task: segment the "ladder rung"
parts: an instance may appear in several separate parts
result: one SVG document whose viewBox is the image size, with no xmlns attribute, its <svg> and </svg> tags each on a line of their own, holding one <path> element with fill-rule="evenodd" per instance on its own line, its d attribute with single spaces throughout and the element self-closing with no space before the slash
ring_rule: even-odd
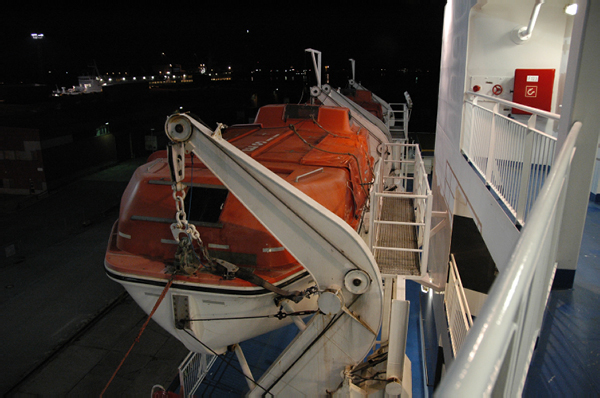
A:
<svg viewBox="0 0 600 398">
<path fill-rule="evenodd" d="M 410 222 L 394 221 L 374 220 L 373 222 L 377 224 L 396 225 L 415 226 L 425 226 L 425 223 L 417 222 Z"/>
<path fill-rule="evenodd" d="M 409 252 L 415 252 L 420 253 L 424 250 L 420 249 L 400 248 L 387 247 L 373 246 L 373 249 L 384 250 L 396 251 Z"/>
</svg>

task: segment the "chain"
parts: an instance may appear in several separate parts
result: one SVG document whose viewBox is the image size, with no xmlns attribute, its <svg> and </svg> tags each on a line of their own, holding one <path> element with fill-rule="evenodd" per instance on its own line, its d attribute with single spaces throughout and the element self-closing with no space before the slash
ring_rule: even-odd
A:
<svg viewBox="0 0 600 398">
<path fill-rule="evenodd" d="M 185 202 L 186 193 L 184 184 L 179 182 L 172 185 L 173 193 L 173 197 L 175 202 L 176 210 L 175 218 L 176 222 L 170 225 L 175 240 L 179 242 L 181 247 L 181 242 L 179 236 L 183 233 L 187 235 L 192 244 L 195 240 L 197 242 L 203 256 L 211 268 L 214 266 L 213 262 L 194 224 L 189 223 L 185 209 Z M 192 252 L 196 255 L 191 244 L 190 245 Z"/>
</svg>

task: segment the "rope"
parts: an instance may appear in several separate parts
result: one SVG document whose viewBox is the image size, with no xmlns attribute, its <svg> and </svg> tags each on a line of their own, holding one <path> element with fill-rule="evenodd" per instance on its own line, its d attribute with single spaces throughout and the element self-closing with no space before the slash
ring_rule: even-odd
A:
<svg viewBox="0 0 600 398">
<path fill-rule="evenodd" d="M 167 292 L 173 283 L 174 274 L 169 280 L 153 308 L 147 319 L 141 328 L 138 335 L 120 363 L 110 379 L 102 391 L 99 397 L 102 397 L 111 383 L 122 366 L 125 360 L 128 356 L 137 342 L 138 342 L 147 325 L 164 298 Z"/>
<path fill-rule="evenodd" d="M 363 177 L 360 163 L 356 155 L 350 152 L 338 152 L 326 150 L 309 143 L 306 139 L 300 135 L 293 124 L 290 124 L 289 127 L 295 134 L 297 136 L 301 139 L 302 142 L 311 148 L 317 150 L 327 153 L 338 155 L 347 155 L 353 157 L 356 163 L 359 174 L 360 185 L 366 195 L 368 196 L 368 193 L 364 187 L 364 181 Z M 367 159 L 368 161 L 368 156 Z"/>
</svg>

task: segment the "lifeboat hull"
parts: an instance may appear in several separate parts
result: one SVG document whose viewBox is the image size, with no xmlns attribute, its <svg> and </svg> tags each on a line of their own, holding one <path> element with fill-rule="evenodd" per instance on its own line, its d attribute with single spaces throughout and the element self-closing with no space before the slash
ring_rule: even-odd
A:
<svg viewBox="0 0 600 398">
<path fill-rule="evenodd" d="M 122 198 L 119 220 L 115 223 L 109 242 L 104 266 L 109 277 L 122 285 L 147 314 L 152 311 L 169 280 L 174 280 L 152 317 L 158 324 L 181 341 L 192 351 L 203 353 L 222 353 L 229 346 L 284 326 L 293 321 L 289 313 L 310 313 L 317 309 L 316 294 L 309 294 L 297 303 L 283 298 L 280 294 L 239 278 L 228 278 L 201 267 L 187 274 L 172 271 L 178 244 L 169 227 L 175 222 L 175 203 L 166 153 L 162 151 L 152 155 L 147 163 L 136 171 Z M 281 105 L 262 107 L 254 124 L 233 126 L 223 131 L 223 137 L 285 180 L 316 200 L 355 229 L 359 228 L 368 197 L 368 188 L 373 176 L 372 165 L 368 144 L 368 133 L 352 123 L 347 109 L 322 106 L 301 106 Z M 186 216 L 199 232 L 203 243 L 195 242 L 195 253 L 202 253 L 201 244 L 211 258 L 220 259 L 246 270 L 271 285 L 289 292 L 309 292 L 315 284 L 311 276 L 223 185 L 200 161 L 187 158 L 186 163 Z"/>
</svg>

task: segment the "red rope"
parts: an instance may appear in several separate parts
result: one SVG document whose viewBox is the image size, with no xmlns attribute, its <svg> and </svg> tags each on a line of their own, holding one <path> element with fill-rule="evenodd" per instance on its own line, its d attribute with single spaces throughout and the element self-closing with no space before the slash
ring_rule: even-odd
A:
<svg viewBox="0 0 600 398">
<path fill-rule="evenodd" d="M 144 324 L 141 328 L 138 335 L 120 363 L 110 379 L 104 388 L 100 395 L 101 398 L 111 383 L 122 366 L 125 360 L 128 356 L 132 350 L 134 346 L 139 340 L 141 336 L 155 312 L 164 298 L 168 290 L 172 286 L 174 276 L 172 276 L 165 287 L 161 294 Z"/>
</svg>

